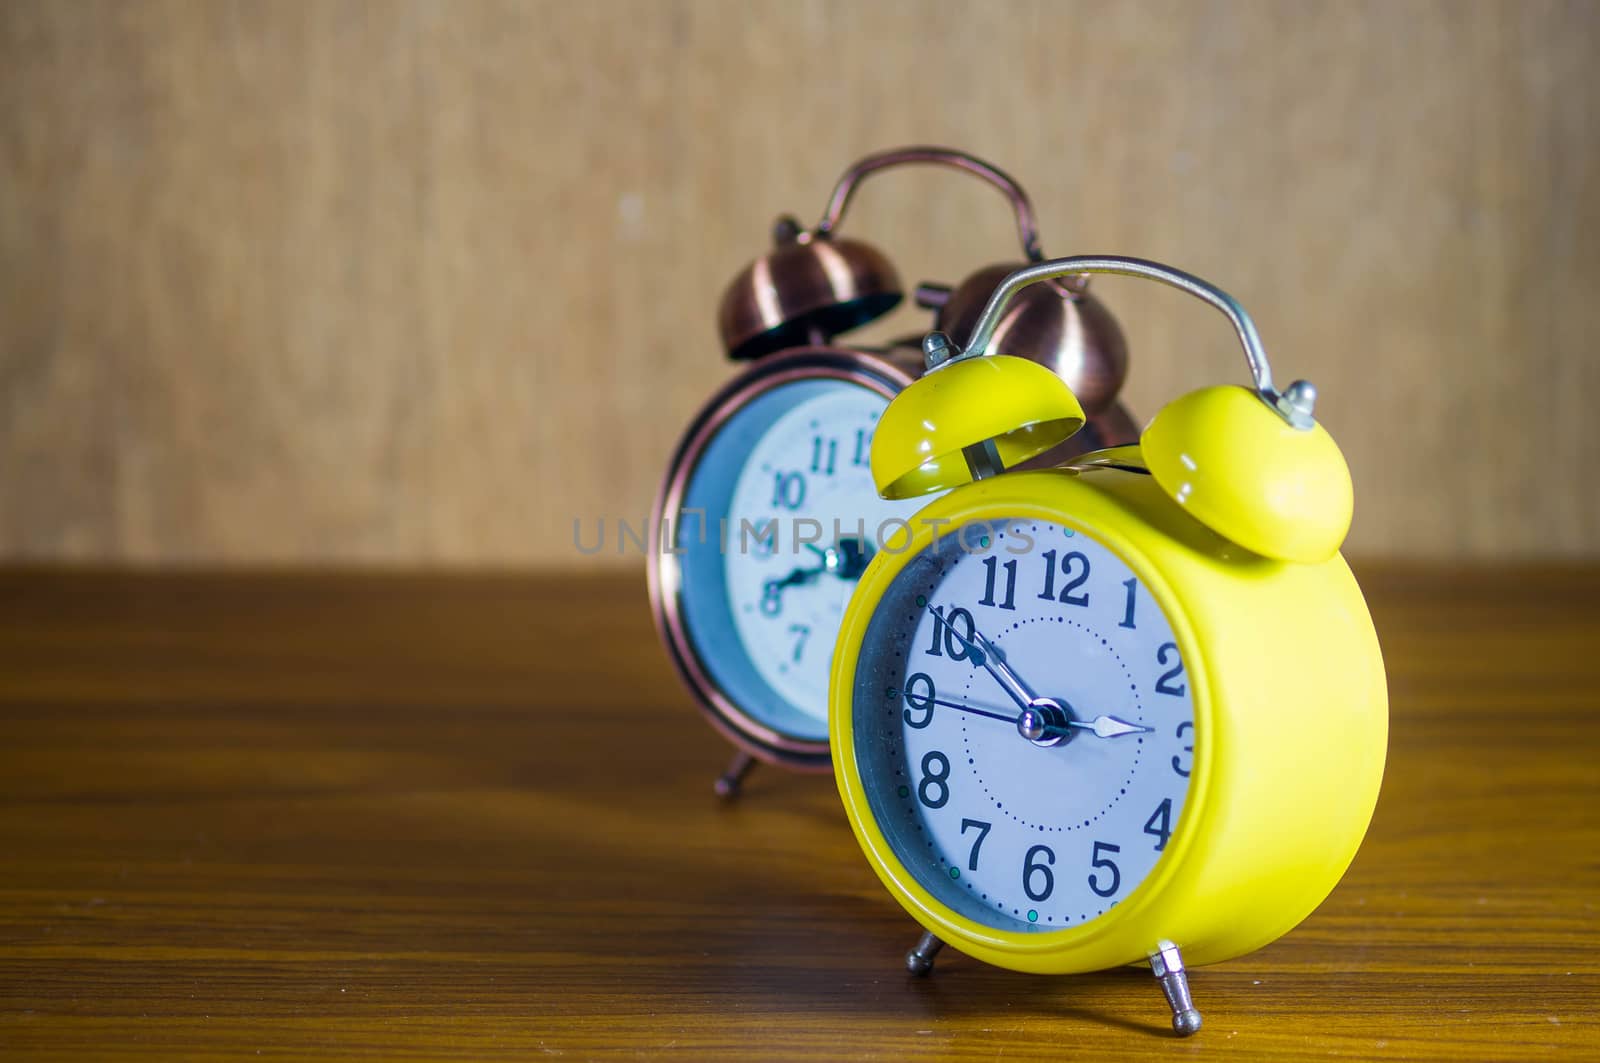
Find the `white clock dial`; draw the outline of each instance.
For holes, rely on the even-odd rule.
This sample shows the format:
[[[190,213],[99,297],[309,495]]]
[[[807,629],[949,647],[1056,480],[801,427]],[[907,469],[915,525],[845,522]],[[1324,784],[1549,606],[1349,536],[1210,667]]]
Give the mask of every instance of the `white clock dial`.
[[[869,625],[855,682],[854,741],[873,813],[904,866],[948,906],[988,925],[1011,929],[1059,930],[1092,921],[1131,894],[1154,868],[1182,816],[1195,738],[1191,689],[1168,619],[1126,562],[1088,534],[1049,521],[1011,520],[968,526],[941,538],[903,568]],[[1007,690],[1006,675],[1021,680],[1048,726],[1039,741],[1024,736],[1016,725],[1023,706]],[[1000,658],[1001,679],[982,665],[986,641]]]
[[[817,734],[825,734],[828,677],[832,653],[846,603],[886,521],[909,518],[919,503],[883,501],[877,497],[868,464],[872,434],[888,400],[867,388],[839,382],[790,408],[761,435],[739,472],[728,509],[727,604],[743,649],[763,681],[815,724]]]
[[[827,759],[827,682],[844,606],[883,535],[897,533],[918,507],[916,500],[886,503],[876,497],[868,462],[875,425],[901,381],[875,367],[869,358],[844,352],[808,351],[764,361],[725,395],[716,397],[688,438],[697,441],[675,461],[669,485],[682,475],[682,489],[672,489],[660,520],[662,581],[669,589],[663,621],[671,645],[681,650],[680,666],[715,715],[764,749],[821,763]]]

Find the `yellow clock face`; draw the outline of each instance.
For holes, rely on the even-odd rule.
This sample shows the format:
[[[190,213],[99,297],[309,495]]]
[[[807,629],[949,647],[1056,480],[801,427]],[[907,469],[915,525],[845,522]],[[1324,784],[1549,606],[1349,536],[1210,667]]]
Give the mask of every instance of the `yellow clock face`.
[[[1149,588],[1123,558],[1087,531],[1045,518],[998,517],[954,527],[905,559],[875,608],[860,646],[853,678],[852,746],[863,794],[884,840],[902,867],[941,905],[986,928],[1017,933],[1041,933],[1083,926],[1107,914],[1144,882],[1161,859],[1184,813],[1197,735],[1191,687],[1170,621]]]

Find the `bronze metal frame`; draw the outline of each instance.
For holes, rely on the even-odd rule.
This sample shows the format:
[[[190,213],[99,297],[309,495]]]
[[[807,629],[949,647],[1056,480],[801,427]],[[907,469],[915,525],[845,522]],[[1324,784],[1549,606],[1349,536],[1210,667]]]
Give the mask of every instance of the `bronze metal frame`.
[[[679,603],[681,572],[677,555],[663,550],[663,518],[678,514],[693,469],[712,438],[735,413],[757,397],[787,383],[803,380],[834,379],[861,385],[889,399],[910,383],[913,376],[882,358],[863,352],[819,345],[798,348],[761,360],[720,389],[696,415],[674,452],[651,513],[649,529],[648,583],[653,619],[680,679],[715,728],[739,749],[762,761],[802,771],[825,773],[832,770],[828,742],[804,740],[780,733],[752,717],[727,697],[704,666],[688,634]]]

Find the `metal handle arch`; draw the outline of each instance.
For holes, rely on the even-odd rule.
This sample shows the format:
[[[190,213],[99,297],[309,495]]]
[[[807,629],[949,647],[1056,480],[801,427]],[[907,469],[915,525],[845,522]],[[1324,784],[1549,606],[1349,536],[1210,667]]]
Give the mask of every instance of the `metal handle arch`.
[[[1157,262],[1125,256],[1074,256],[1044,261],[1013,272],[992,293],[963,348],[952,357],[939,359],[939,364],[963,358],[980,356],[986,352],[1008,304],[1021,289],[1037,283],[1073,274],[1103,274],[1135,277],[1157,281],[1195,296],[1220,311],[1231,322],[1243,348],[1257,394],[1297,429],[1311,427],[1316,391],[1308,381],[1297,381],[1280,394],[1274,387],[1270,364],[1253,320],[1241,304],[1229,294],[1202,278]],[[924,347],[930,354],[949,349],[949,340],[930,336]]]
[[[814,231],[819,236],[826,236],[837,228],[857,188],[866,177],[880,171],[909,164],[929,164],[946,166],[974,175],[1002,192],[1013,207],[1022,248],[1029,262],[1041,262],[1044,257],[1039,241],[1038,227],[1030,199],[1018,183],[1005,172],[977,157],[957,150],[931,146],[908,146],[869,155],[856,162],[840,177],[831,194],[823,214]]]

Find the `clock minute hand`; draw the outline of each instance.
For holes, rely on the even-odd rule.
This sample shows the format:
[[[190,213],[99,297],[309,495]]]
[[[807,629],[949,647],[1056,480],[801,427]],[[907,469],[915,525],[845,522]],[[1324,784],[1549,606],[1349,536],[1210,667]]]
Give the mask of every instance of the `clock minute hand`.
[[[1005,662],[1004,655],[975,629],[971,639],[957,631],[942,614],[929,605],[929,611],[944,628],[966,647],[975,663],[989,672],[1012,699],[1024,710],[1032,708],[1039,699],[1023,679]]]
[[[1075,728],[1093,733],[1097,738],[1108,739],[1139,733],[1153,733],[1153,728],[1129,722],[1113,716],[1103,714],[1090,721],[1079,720],[1062,712],[1059,704],[1049,699],[1040,698],[1006,662],[1003,653],[975,629],[970,639],[962,634],[940,613],[930,605],[928,609],[940,624],[968,649],[969,657],[989,672],[1024,712],[1015,722],[1022,736],[1036,741],[1054,734],[1060,737],[1066,729]]]

